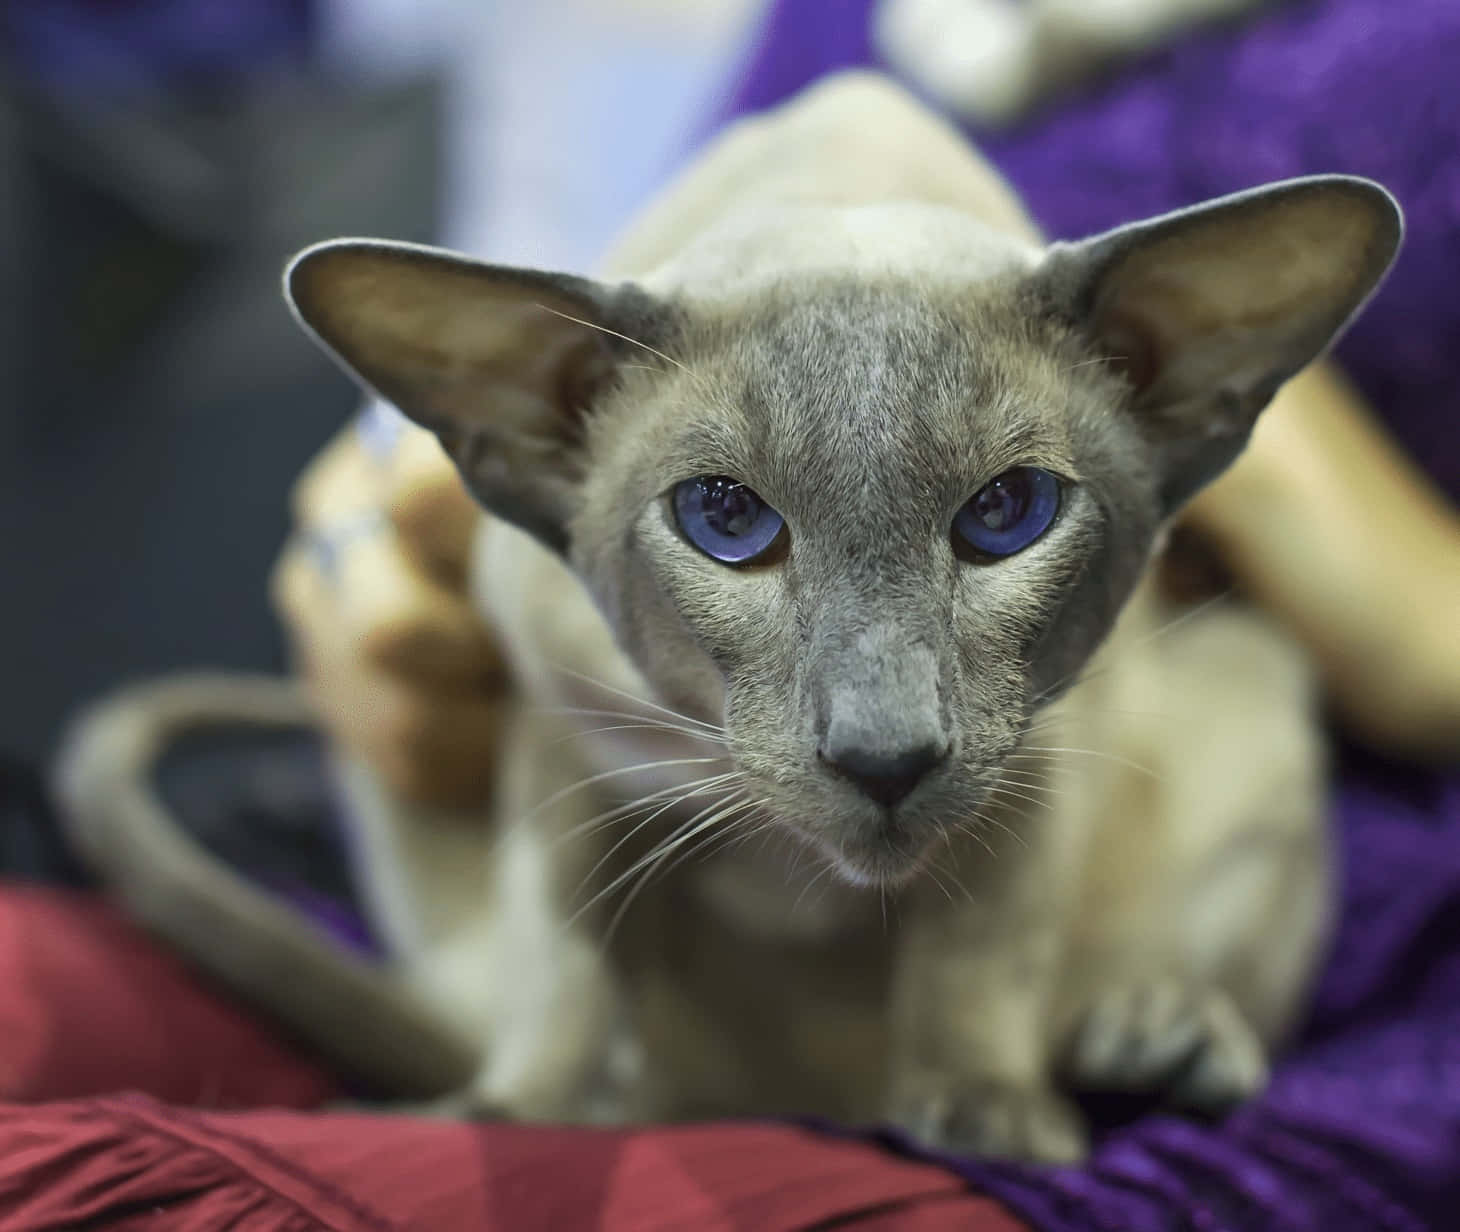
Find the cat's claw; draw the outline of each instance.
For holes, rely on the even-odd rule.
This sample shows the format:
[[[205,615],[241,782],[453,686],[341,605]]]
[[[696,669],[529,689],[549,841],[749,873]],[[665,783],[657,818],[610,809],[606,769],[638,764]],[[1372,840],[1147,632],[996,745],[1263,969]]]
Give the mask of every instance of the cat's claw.
[[[1167,1104],[1188,1111],[1216,1116],[1254,1095],[1266,1084],[1267,1066],[1263,1045],[1226,993],[1216,988],[1189,985],[1174,979],[1156,979],[1115,986],[1099,994],[1071,1033],[1062,1064],[1063,1077],[1073,1089],[1143,1093],[1160,1096]]]
[[[1062,1098],[1046,1088],[994,1079],[928,1074],[903,1083],[893,1102],[892,1119],[927,1146],[948,1151],[1055,1164],[1079,1162],[1087,1152],[1086,1134],[1078,1112]]]

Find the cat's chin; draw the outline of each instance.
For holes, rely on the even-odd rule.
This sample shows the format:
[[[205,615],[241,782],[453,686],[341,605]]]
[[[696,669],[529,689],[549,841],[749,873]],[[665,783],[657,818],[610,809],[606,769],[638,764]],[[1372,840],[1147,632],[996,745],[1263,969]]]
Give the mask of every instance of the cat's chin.
[[[879,889],[895,889],[912,880],[923,867],[922,851],[911,853],[881,843],[852,846],[844,845],[828,847],[826,853],[832,861],[839,876],[847,883],[860,888]]]

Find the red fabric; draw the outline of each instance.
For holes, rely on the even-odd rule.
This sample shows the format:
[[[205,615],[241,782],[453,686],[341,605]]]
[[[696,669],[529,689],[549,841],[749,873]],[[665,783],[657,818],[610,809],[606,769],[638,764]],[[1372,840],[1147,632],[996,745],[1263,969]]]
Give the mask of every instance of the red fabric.
[[[0,1165],[0,1232],[70,1229],[267,1232],[455,1232],[532,1232],[542,1230],[749,1232],[853,1226],[885,1232],[1021,1232],[1023,1226],[948,1171],[891,1155],[863,1142],[830,1138],[786,1126],[716,1125],[621,1131],[465,1124],[410,1118],[258,1109],[259,1105],[315,1106],[332,1091],[322,1071],[207,988],[110,909],[83,895],[17,888],[0,891],[0,1102]],[[130,1088],[150,1093],[70,1098]]]
[[[202,981],[109,906],[86,894],[16,886],[0,893],[0,1100],[60,1099],[122,1089],[140,1090],[171,1102],[216,1107],[276,1105],[314,1107],[333,1095],[337,1085],[329,1073]]]
[[[893,1157],[868,1144],[827,1138],[784,1126],[726,1125],[611,1131],[468,1125],[404,1118],[278,1112],[205,1113],[174,1108],[137,1096],[24,1107],[0,1105],[0,1231],[80,1227],[115,1230],[274,1232],[328,1229],[332,1232],[466,1232],[772,1232],[833,1226],[911,1232],[966,1228],[967,1232],[1020,1232],[1023,1226],[943,1169]]]

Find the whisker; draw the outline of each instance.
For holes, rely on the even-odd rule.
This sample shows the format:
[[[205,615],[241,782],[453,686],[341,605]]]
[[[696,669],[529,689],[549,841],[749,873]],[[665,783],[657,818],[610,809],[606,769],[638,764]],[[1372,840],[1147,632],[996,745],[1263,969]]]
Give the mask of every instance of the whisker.
[[[1168,720],[1190,717],[1182,714],[1174,714],[1168,711],[1156,711],[1100,705],[1086,708],[1082,706],[1082,713],[1087,713],[1093,716],[1102,716],[1117,715]],[[1026,730],[1033,732],[1042,727],[1048,727],[1069,721],[1068,715],[1043,713],[1034,717]]]
[[[543,715],[620,719],[643,724],[647,726],[658,726],[667,731],[708,739],[723,744],[727,733],[723,729],[707,724],[700,724],[693,728],[648,714],[590,708],[559,706],[534,708],[533,713]]]
[[[994,847],[988,842],[987,838],[965,822],[954,822],[954,827],[975,841],[993,858],[997,858],[997,853]],[[980,821],[988,821],[980,814],[974,814]]]
[[[679,800],[672,800],[656,810],[648,817],[636,824],[611,847],[585,876],[581,884],[586,886],[623,846],[657,818],[680,802]],[[723,797],[711,803],[705,811],[713,809],[724,803],[727,797]],[[729,798],[733,799],[735,792]]]
[[[768,819],[743,814],[734,818],[721,834],[712,835],[697,847],[692,847],[685,851],[663,870],[666,876],[682,863],[696,855],[704,860],[721,853],[735,845],[749,840],[774,825]],[[751,800],[746,802],[748,808],[758,805],[759,801]]]
[[[672,357],[642,341],[592,321],[582,319],[539,302],[535,302],[535,306],[565,320],[587,327],[637,346],[690,375],[694,375],[688,367]]]
[[[550,848],[566,841],[592,833],[596,829],[603,828],[617,821],[624,820],[669,798],[671,806],[699,796],[743,776],[739,770],[694,781],[688,784],[663,788],[609,809],[555,837],[549,844]]]
[[[657,860],[670,842],[693,828],[697,821],[713,810],[722,806],[724,802],[723,796],[675,828],[667,838],[654,844],[647,853],[590,898],[565,922],[564,928],[571,926],[576,920],[645,868]],[[601,863],[580,882],[579,893],[589,882]],[[605,934],[604,943],[608,940]]]
[[[1103,365],[1115,361],[1124,361],[1129,357],[1118,355],[1098,357],[1077,362],[1067,367],[1064,371],[1070,372],[1086,366]]]
[[[1188,609],[1132,643],[1128,649],[1133,650],[1143,647],[1160,637],[1166,635],[1216,604],[1232,597],[1233,591],[1229,588]],[[1087,665],[1057,680],[1033,699],[1033,705],[1040,705],[1072,680],[1072,688],[1100,677],[1112,669],[1108,664],[1093,672]]]
[[[627,730],[652,730],[680,735],[713,743],[722,743],[717,737],[656,721],[654,722],[626,723],[574,731],[550,741],[548,745],[553,746],[575,739],[597,734]]]
[[[720,814],[713,811],[727,805],[727,798],[721,797],[675,829],[668,838],[659,843],[624,872],[620,874],[575,912],[565,924],[570,925],[601,901],[659,859],[678,848],[681,844],[719,820]],[[733,801],[737,793],[733,793],[728,799]],[[732,803],[729,808],[737,808]]]
[[[1025,794],[1011,788],[993,784],[985,789],[990,794],[1022,800],[1041,808],[1049,807],[1049,802],[1034,796]]]
[[[955,888],[961,892],[969,903],[975,903],[976,899],[972,893],[957,875],[956,853],[952,851],[951,847],[947,847],[948,833],[945,825],[944,830],[945,845],[952,863],[952,867],[940,864],[936,866],[949,877]]]
[[[618,688],[598,679],[560,664],[550,663],[549,665],[553,670],[627,700],[632,703],[669,716],[674,719],[694,727],[723,734],[723,728],[685,714],[674,709],[638,696],[628,691]]]
[[[538,714],[612,718],[644,722],[650,724],[659,723],[672,730],[678,730],[681,725],[648,714],[636,713],[625,710],[616,710],[568,706],[535,707],[533,712]]]
[[[951,904],[954,900],[953,896],[949,889],[937,875],[933,862],[929,859],[919,859],[917,866],[917,871],[927,875],[944,895]]]
[[[1026,783],[1017,780],[1001,778],[997,783],[991,785],[991,789],[999,789],[998,793],[1008,798],[1027,800],[1048,809],[1055,808],[1064,801],[1076,798],[1076,793],[1068,789],[1044,787],[1038,784]],[[1025,789],[1033,790],[1042,793],[1039,797],[1032,799],[1028,796],[1021,796],[1016,793]],[[1019,816],[1025,816],[1025,811],[1020,809]]]
[[[637,882],[617,908],[604,934],[605,944],[614,933],[630,906],[669,856],[718,823],[744,810],[755,806],[757,802],[753,798],[735,803],[717,802],[726,806],[697,824],[688,833],[678,834],[656,848],[613,882],[599,895],[595,896],[594,902],[613,892],[628,880],[642,872]]]
[[[1025,756],[1025,750],[1032,753],[1084,755],[1104,759],[1127,767],[1147,775],[1158,781],[1163,781],[1161,776],[1155,770],[1124,757],[1104,751],[1076,747],[1025,745],[1012,756],[1016,757]],[[1054,761],[1058,759],[1051,757],[1044,760]]]
[[[968,815],[977,820],[988,830],[996,830],[1005,835],[1024,848],[1028,849],[1028,841],[1024,835],[1006,823],[997,816],[976,811]],[[1031,821],[1028,806],[1023,806],[1010,802],[1000,802],[993,805],[1022,825],[1038,824]]]
[[[702,857],[706,859],[713,855],[723,855],[759,837],[764,840],[774,835],[776,828],[775,823],[767,817],[752,814],[742,818],[737,818],[727,832],[727,838],[718,849],[707,845]]]
[[[1011,784],[1016,787],[1042,792],[1056,798],[1066,797],[1072,794],[1068,787],[1050,783],[1046,779],[1047,772],[1012,770],[1005,767],[1000,769],[996,784]],[[1058,766],[1057,762],[1051,764]]]
[[[791,909],[791,914],[794,914],[811,888],[835,869],[835,863],[827,858],[824,867],[818,872],[806,883],[794,902]]]
[[[682,853],[664,869],[662,865],[671,852],[666,851],[645,871],[617,908],[603,934],[603,945],[608,946],[636,898],[662,869],[666,877],[688,857],[701,852],[702,848],[714,842],[719,836],[714,836],[699,848],[691,847]],[[730,826],[732,834],[739,819]],[[686,836],[686,843],[694,836]]]
[[[573,793],[598,783],[627,774],[653,769],[686,765],[720,763],[725,761],[725,757],[697,757],[669,759],[617,767],[582,779],[559,790],[529,810],[520,820],[527,821]]]

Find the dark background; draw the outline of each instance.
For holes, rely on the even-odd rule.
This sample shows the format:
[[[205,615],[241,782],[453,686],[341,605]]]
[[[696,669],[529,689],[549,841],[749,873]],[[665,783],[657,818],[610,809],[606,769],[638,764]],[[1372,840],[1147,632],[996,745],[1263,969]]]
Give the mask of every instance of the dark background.
[[[45,757],[66,715],[91,696],[124,681],[179,667],[284,668],[284,646],[267,598],[267,575],[286,530],[288,489],[308,458],[357,406],[356,394],[293,324],[279,295],[279,274],[288,255],[312,241],[343,233],[434,239],[439,213],[441,90],[430,76],[369,87],[332,80],[312,68],[310,6],[290,0],[255,0],[241,5],[159,5],[157,22],[138,21],[135,4],[123,25],[107,27],[106,5],[56,2],[0,8],[0,593],[0,751],[34,762]]]

